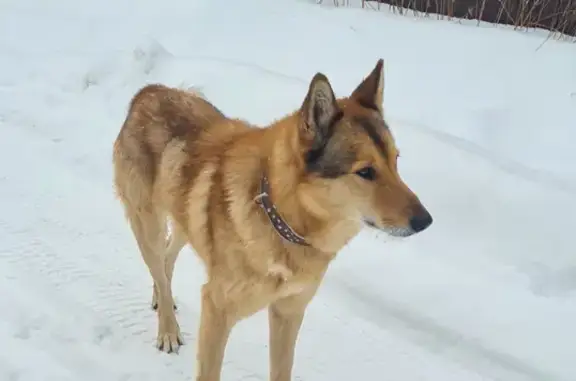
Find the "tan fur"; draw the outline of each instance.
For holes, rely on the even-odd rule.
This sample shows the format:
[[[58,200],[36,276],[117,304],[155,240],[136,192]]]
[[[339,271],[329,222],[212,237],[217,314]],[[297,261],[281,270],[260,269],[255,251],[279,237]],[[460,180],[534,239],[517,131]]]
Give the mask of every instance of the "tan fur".
[[[383,118],[383,67],[381,59],[372,72],[349,97],[336,100],[326,77],[319,73],[313,79],[302,108],[264,128],[257,128],[243,121],[229,118],[198,94],[157,85],[146,86],[133,97],[125,122],[114,144],[114,182],[142,255],[154,280],[153,303],[158,309],[158,348],[169,352],[176,351],[181,343],[179,326],[175,316],[171,285],[174,264],[179,252],[189,242],[205,265],[208,279],[201,292],[201,320],[199,329],[196,380],[201,381],[219,381],[225,348],[231,329],[239,321],[268,306],[270,330],[270,379],[276,381],[290,381],[296,340],[306,307],[315,294],[329,264],[339,250],[360,231],[364,222],[398,236],[415,233],[408,227],[415,216],[430,217],[417,198],[401,180],[396,167],[398,152]],[[287,223],[312,246],[302,246],[284,241],[273,228],[263,211],[254,201],[263,173],[269,177],[272,200]],[[377,172],[376,179],[367,180],[354,173],[368,165]],[[173,229],[170,239],[166,239],[166,220],[172,221]],[[315,148],[320,159],[312,158]],[[376,131],[376,136],[369,137],[369,131]],[[360,122],[371,126],[361,128]]]

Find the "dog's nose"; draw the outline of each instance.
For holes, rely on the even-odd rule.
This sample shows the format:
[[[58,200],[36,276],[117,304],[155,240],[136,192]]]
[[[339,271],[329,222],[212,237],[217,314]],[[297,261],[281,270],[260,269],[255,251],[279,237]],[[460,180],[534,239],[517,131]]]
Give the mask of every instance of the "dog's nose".
[[[420,213],[412,217],[409,222],[410,223],[410,227],[416,232],[420,232],[424,230],[429,227],[432,223],[433,219],[429,212],[425,211],[422,213]]]

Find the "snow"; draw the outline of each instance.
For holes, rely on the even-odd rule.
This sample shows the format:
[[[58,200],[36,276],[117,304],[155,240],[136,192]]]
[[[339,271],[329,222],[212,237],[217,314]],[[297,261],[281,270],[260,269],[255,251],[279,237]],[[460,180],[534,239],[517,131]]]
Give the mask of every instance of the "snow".
[[[519,32],[506,27],[405,16],[350,7],[332,7],[332,2],[251,0],[224,2],[192,0],[136,1],[4,0],[0,6],[0,298],[0,381],[193,380],[194,374],[200,286],[206,278],[199,260],[186,248],[179,258],[174,287],[179,308],[178,315],[186,344],[177,356],[160,353],[154,348],[156,317],[149,307],[152,283],[111,186],[111,146],[124,118],[130,96],[143,84],[155,82],[198,87],[225,112],[263,125],[299,106],[312,76],[319,70],[328,75],[338,95],[347,95],[381,57],[385,59],[385,111],[401,152],[400,172],[436,218],[431,229],[403,241],[363,232],[340,253],[308,312],[298,342],[294,372],[295,380],[379,379],[401,381],[439,380],[572,381],[576,379],[576,238],[576,45],[549,39],[544,31]],[[262,312],[236,326],[227,350],[222,380],[262,380],[268,378],[266,314]]]

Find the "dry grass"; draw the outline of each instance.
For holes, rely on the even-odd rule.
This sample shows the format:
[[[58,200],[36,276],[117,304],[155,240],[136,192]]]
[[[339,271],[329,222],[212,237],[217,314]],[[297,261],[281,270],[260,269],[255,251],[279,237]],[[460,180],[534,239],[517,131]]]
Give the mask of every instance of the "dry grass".
[[[547,39],[567,40],[576,42],[576,0],[369,0],[362,0],[362,7],[378,10],[386,6],[395,13],[404,14],[410,13],[420,17],[429,17],[434,14],[437,19],[447,18],[454,21],[467,20],[477,20],[477,25],[482,21],[497,24],[510,25],[516,30],[525,30],[539,28],[550,31]],[[335,6],[349,6],[349,0],[332,0]],[[321,4],[324,0],[317,1]]]

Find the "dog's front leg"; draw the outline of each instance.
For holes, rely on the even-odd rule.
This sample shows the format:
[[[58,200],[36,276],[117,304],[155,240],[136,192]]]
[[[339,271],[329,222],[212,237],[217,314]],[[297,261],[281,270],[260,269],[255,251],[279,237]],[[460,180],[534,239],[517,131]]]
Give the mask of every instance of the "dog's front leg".
[[[301,294],[279,300],[270,305],[268,309],[269,323],[269,334],[270,346],[269,350],[270,364],[270,381],[290,381],[292,371],[296,341],[303,319],[305,310],[312,297],[310,294]]]
[[[197,374],[196,381],[219,381],[220,379],[224,353],[231,329],[235,321],[234,317],[229,314],[224,306],[215,297],[208,284],[205,284],[202,289],[201,317],[197,350]]]

